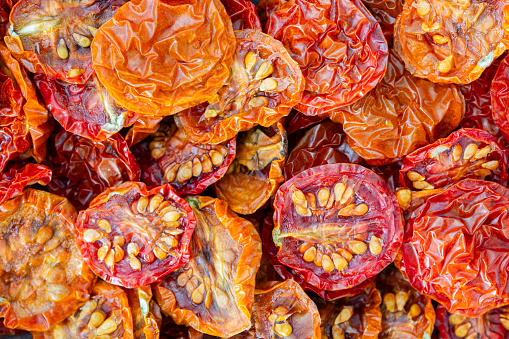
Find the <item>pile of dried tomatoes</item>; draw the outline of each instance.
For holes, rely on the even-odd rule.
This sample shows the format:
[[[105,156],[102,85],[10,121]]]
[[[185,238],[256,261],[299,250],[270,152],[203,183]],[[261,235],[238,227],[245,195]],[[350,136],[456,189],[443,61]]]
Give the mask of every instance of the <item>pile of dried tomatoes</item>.
[[[44,339],[192,339],[204,338],[266,339],[509,339],[509,55],[509,0],[262,0],[257,3],[239,0],[0,0],[0,281],[0,335]]]

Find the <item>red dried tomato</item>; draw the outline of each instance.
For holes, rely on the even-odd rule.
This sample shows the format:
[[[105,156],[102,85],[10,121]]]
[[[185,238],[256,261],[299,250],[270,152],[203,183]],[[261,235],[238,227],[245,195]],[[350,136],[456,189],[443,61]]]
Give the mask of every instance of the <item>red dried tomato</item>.
[[[177,129],[170,117],[161,123],[156,133],[152,134],[142,142],[134,146],[132,150],[142,169],[142,180],[148,185],[152,187],[168,183],[172,185],[178,195],[198,194],[218,180],[225,174],[229,166],[234,160],[236,152],[236,142],[235,138],[218,145],[207,145],[190,142],[182,130]]]
[[[307,169],[283,184],[276,194],[274,202],[274,228],[272,232],[274,243],[278,248],[277,259],[303,277],[306,282],[320,289],[331,291],[343,291],[359,285],[375,275],[392,262],[401,244],[403,232],[403,220],[396,198],[381,178],[371,171],[361,166],[352,164],[331,164]]]
[[[135,0],[129,2],[115,13],[112,19],[100,28],[92,44],[93,64],[99,78],[119,105],[131,111],[151,115],[171,115],[210,99],[228,79],[233,54],[235,50],[235,39],[230,20],[224,8],[219,0],[190,0],[182,1],[160,0]],[[152,23],[140,26],[139,22]]]
[[[335,339],[339,338],[356,339],[375,339],[379,338],[379,334],[382,330],[382,315],[380,311],[381,298],[380,293],[373,284],[371,284],[359,294],[353,297],[345,298],[332,302],[326,302],[322,300],[316,300],[317,306],[320,313],[321,323],[321,339]]]
[[[359,0],[326,1],[308,0],[273,0],[268,3],[270,13],[264,31],[283,43],[292,57],[299,65],[306,81],[306,86],[301,102],[294,108],[307,115],[323,115],[343,106],[348,105],[358,100],[374,87],[382,78],[386,70],[388,54],[388,46],[379,24]]]
[[[51,179],[52,175],[52,171],[46,166],[39,164],[31,164],[31,163],[24,165],[16,163],[15,165],[9,167],[0,174],[0,204],[16,196],[20,195],[25,187],[37,183],[43,185],[47,185]]]
[[[371,165],[382,165],[395,162],[411,152],[449,134],[459,123],[464,113],[464,101],[461,93],[455,85],[436,84],[412,76],[405,70],[403,62],[392,52],[389,58],[387,73],[380,84],[358,101],[331,114],[331,119],[342,124],[344,130],[347,135],[350,147]]]
[[[53,0],[49,2],[41,0],[22,0],[15,5],[10,15],[10,21],[9,36],[5,36],[5,42],[14,55],[31,73],[42,73],[53,79],[58,79],[73,83],[84,84],[93,72],[90,45],[99,27],[109,20],[117,9],[124,4],[126,0],[80,0],[72,2],[61,0]]]
[[[491,83],[490,92],[491,99],[492,117],[498,127],[505,138],[505,145],[509,142],[509,90],[507,84],[509,77],[509,54],[501,62]],[[494,132],[499,132],[496,128]],[[486,82],[484,85],[489,86]]]
[[[398,16],[403,10],[404,0],[362,0],[362,3],[368,8],[380,25],[383,33],[390,47],[392,45],[394,33],[394,24]]]
[[[477,79],[488,66],[509,47],[509,36],[506,32],[509,28],[509,21],[505,14],[509,9],[509,4],[504,1],[496,2],[486,2],[481,0],[465,1],[430,0],[407,0],[394,26],[395,36],[395,50],[403,59],[408,70],[415,76],[425,78],[434,82],[449,83],[469,83]]]
[[[409,278],[411,284],[419,293],[428,295],[445,306],[450,312],[469,317],[476,317],[492,309],[509,303],[509,294],[508,273],[504,265],[508,250],[507,246],[509,223],[507,208],[509,201],[509,190],[496,183],[470,179],[465,179],[437,194],[428,198],[425,203],[413,212],[407,222],[404,240],[402,248],[403,256],[402,269]]]
[[[32,332],[32,339],[72,338],[77,339],[100,338],[121,339],[133,339],[133,325],[132,316],[126,293],[119,287],[111,285],[99,279],[92,290],[90,299],[83,305],[72,315],[48,332]]]
[[[260,21],[256,12],[255,5],[251,1],[247,0],[221,0],[221,1],[225,8],[227,13],[230,17],[232,24],[234,30],[255,29],[262,31],[262,29]]]
[[[215,191],[218,198],[226,201],[232,211],[242,214],[252,214],[264,205],[275,193],[280,184],[284,181],[282,171],[287,153],[287,141],[286,134],[280,122],[267,128],[257,126],[239,134],[237,139],[238,143],[236,157],[226,173],[214,186]]]
[[[260,263],[261,251],[261,244],[259,236],[251,223],[230,211],[226,203],[218,199],[197,196],[187,198],[192,207],[197,219],[197,225],[190,244],[191,258],[186,265],[153,284],[154,294],[164,313],[171,315],[177,324],[184,324],[205,333],[222,337],[232,336],[251,327],[251,309],[254,298],[255,275]]]
[[[159,128],[159,123],[162,121],[163,117],[139,116],[138,118],[130,128],[125,136],[125,139],[130,148],[131,147],[145,139],[148,135],[155,133]]]
[[[86,208],[92,199],[109,187],[115,186],[129,180],[135,181],[140,179],[141,170],[123,138],[118,133],[106,140],[95,142],[89,139],[65,131],[61,131],[53,135],[48,145],[49,149],[46,164],[53,170],[53,180],[47,185],[50,191],[68,198],[79,211]]]
[[[313,125],[323,120],[323,118],[319,116],[311,116],[305,115],[294,109],[290,113],[284,120],[284,126],[286,131],[288,135],[290,135],[300,130],[304,129]]]
[[[74,223],[76,219],[76,211],[66,199],[46,192],[27,188],[23,194],[5,202],[0,207],[0,317],[4,318],[5,327],[39,331],[46,331],[72,314],[88,299],[94,276],[79,254],[74,231]]]
[[[153,294],[150,285],[132,289],[126,289],[127,297],[129,301],[129,306],[131,310],[133,322],[134,339],[158,339],[160,335],[160,329],[162,322],[162,317],[159,306],[152,298]]]
[[[245,131],[258,124],[267,127],[276,123],[283,117],[289,114],[291,109],[300,101],[304,87],[304,80],[297,64],[291,57],[280,42],[256,30],[244,30],[235,32],[237,46],[231,71],[230,77],[226,83],[213,98],[204,103],[182,112],[176,116],[176,122],[179,128],[184,130],[190,139],[197,142],[217,144],[233,138],[238,132]]]
[[[118,186],[109,188],[94,199],[86,210],[80,212],[76,226],[79,247],[84,259],[96,274],[108,282],[129,288],[144,286],[151,283],[184,265],[189,259],[189,243],[196,224],[196,219],[188,203],[174,193],[169,184],[148,190],[143,183],[126,182]]]

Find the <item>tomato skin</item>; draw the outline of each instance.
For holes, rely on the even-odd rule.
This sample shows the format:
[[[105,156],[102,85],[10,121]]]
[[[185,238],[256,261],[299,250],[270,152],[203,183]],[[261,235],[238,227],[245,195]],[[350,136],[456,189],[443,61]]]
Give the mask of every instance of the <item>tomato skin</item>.
[[[24,188],[29,185],[36,183],[43,185],[47,185],[50,181],[52,177],[52,171],[47,167],[41,164],[34,164],[28,163],[24,165],[20,163],[15,163],[14,165],[10,166],[1,173],[0,174],[0,204],[21,194]]]
[[[487,106],[486,110],[491,109],[492,116],[489,115],[490,119],[492,117],[496,125],[493,132],[500,132],[504,137],[504,146],[509,145],[509,118],[508,114],[509,108],[507,81],[509,74],[509,60],[507,55],[502,61],[496,60],[501,63],[493,76],[493,71],[490,71],[492,79],[491,85],[489,90],[491,107]],[[486,82],[482,85],[488,85]]]
[[[245,0],[223,0],[221,1],[230,17],[234,31],[247,29],[251,29],[262,30],[261,24],[255,9],[255,5],[251,1]]]

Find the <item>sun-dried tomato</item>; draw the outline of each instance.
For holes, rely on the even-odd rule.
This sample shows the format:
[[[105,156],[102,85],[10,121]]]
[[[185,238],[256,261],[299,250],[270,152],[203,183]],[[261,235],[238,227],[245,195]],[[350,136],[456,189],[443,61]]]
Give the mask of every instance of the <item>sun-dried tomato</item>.
[[[441,339],[505,339],[509,337],[509,307],[497,308],[492,310],[480,316],[473,318],[468,318],[460,315],[450,314],[444,306],[438,304],[437,311],[436,327],[439,331]]]
[[[465,179],[437,194],[428,198],[424,204],[416,209],[407,221],[402,249],[403,255],[402,270],[409,278],[411,284],[419,293],[428,295],[442,304],[451,312],[463,316],[476,317],[494,308],[509,304],[509,294],[508,273],[504,266],[508,251],[507,247],[509,224],[507,209],[509,202],[509,190],[497,183],[470,179]]]
[[[161,331],[160,336],[161,339],[191,339],[189,334],[189,330],[187,326],[181,325],[177,325],[170,316],[165,316],[162,323],[160,331]]]
[[[177,324],[184,324],[205,333],[222,337],[232,336],[251,327],[251,309],[254,298],[255,275],[260,263],[261,251],[261,242],[258,234],[251,223],[230,211],[226,203],[218,199],[197,196],[187,198],[193,209],[197,220],[197,225],[190,244],[191,258],[186,265],[153,284],[154,293],[163,312],[172,316]]]
[[[94,276],[92,272],[80,256],[74,231],[76,212],[72,205],[64,198],[42,191],[27,188],[23,194],[5,202],[0,207],[0,317],[4,318],[5,327],[39,331],[46,331],[72,314],[88,299]]]
[[[160,0],[135,0],[129,2],[115,13],[112,19],[102,26],[96,35],[92,44],[93,64],[99,78],[118,105],[134,112],[150,115],[171,115],[212,98],[227,80],[235,47],[235,39],[230,20],[220,0],[190,0],[182,1]],[[151,23],[140,26],[140,22]]]
[[[389,45],[392,46],[393,39],[394,33],[394,24],[398,16],[403,10],[404,0],[361,0],[364,5],[368,8],[380,25],[383,33]]]
[[[92,199],[109,187],[115,186],[126,181],[136,181],[140,179],[141,171],[134,157],[131,153],[125,141],[120,135],[116,134],[103,141],[93,141],[66,131],[62,131],[53,135],[48,143],[49,150],[46,164],[53,170],[53,179],[48,185],[48,189],[52,192],[64,196],[69,199],[78,210],[86,208]]]
[[[450,84],[436,84],[412,76],[405,70],[403,62],[392,52],[389,59],[387,72],[383,80],[372,90],[361,99],[349,106],[340,109],[331,116],[332,120],[341,123],[347,136],[350,147],[371,165],[382,165],[395,162],[409,153],[438,139],[447,136],[459,123],[464,113],[464,100],[457,86]]]
[[[287,142],[286,135],[281,122],[269,127],[256,126],[245,132],[240,133],[237,138],[238,145],[235,159],[226,173],[214,186],[217,197],[227,202],[230,209],[241,214],[252,214],[264,205],[275,192],[284,179],[282,171],[287,154]]]
[[[320,313],[321,323],[321,339],[335,339],[339,338],[350,339],[377,339],[382,329],[382,315],[380,311],[381,298],[380,293],[372,283],[359,294],[353,297],[345,298],[330,302],[326,302],[322,300],[315,300]]]
[[[76,226],[79,246],[84,259],[96,274],[108,282],[129,288],[144,286],[151,283],[184,265],[189,259],[189,243],[196,224],[195,217],[188,203],[174,193],[170,185],[165,185],[148,190],[143,183],[133,182],[126,182],[118,186],[109,188],[94,199],[86,210],[80,212]]]
[[[501,62],[495,74],[492,79],[490,90],[491,106],[486,108],[487,112],[491,108],[492,116],[498,128],[494,130],[497,133],[499,128],[505,139],[505,145],[509,144],[509,90],[507,83],[509,80],[509,54]],[[489,83],[485,82],[483,86],[489,86]]]
[[[254,3],[248,0],[221,0],[221,2],[224,6],[232,22],[233,30],[238,31],[236,30],[252,29],[262,30],[261,24],[256,11]]]
[[[394,48],[403,59],[408,70],[415,76],[428,79],[434,82],[447,83],[469,83],[477,79],[488,66],[509,47],[509,21],[505,13],[509,10],[508,5],[505,1],[496,2],[479,0],[467,1],[432,0],[407,0],[401,13],[394,26],[395,35]]]
[[[152,298],[153,294],[150,285],[132,289],[126,289],[127,297],[129,301],[129,306],[131,310],[133,322],[134,339],[159,339],[160,333],[160,329],[162,322],[162,317],[159,305]]]
[[[138,117],[134,124],[130,127],[125,136],[125,139],[130,148],[131,147],[145,139],[148,135],[155,133],[159,128],[159,124],[164,117],[150,116],[145,116],[143,115]]]
[[[114,286],[98,279],[92,290],[90,299],[83,305],[72,315],[48,332],[32,332],[32,339],[86,339],[93,338],[126,339],[134,339],[133,332],[133,325],[132,316],[126,293],[120,287]]]
[[[84,84],[93,72],[90,45],[99,27],[109,20],[117,9],[124,4],[126,0],[78,0],[73,2],[62,0],[22,0],[15,5],[10,15],[10,21],[9,36],[5,36],[5,42],[14,55],[31,73],[42,73],[53,79],[58,79],[73,83]]]
[[[284,128],[288,135],[290,135],[300,130],[304,129],[313,125],[323,120],[323,117],[319,116],[311,116],[305,115],[294,109],[290,113],[284,120]]]
[[[306,82],[304,94],[301,101],[295,108],[306,115],[323,115],[340,107],[353,103],[374,87],[382,78],[387,67],[388,47],[379,24],[359,0],[324,1],[312,0],[273,0],[268,3],[270,13],[264,31],[278,40],[287,48],[292,58],[299,64]]]
[[[435,320],[435,311],[431,302],[431,298],[427,296],[419,294],[402,275],[397,268],[390,266],[377,276],[376,280],[376,287],[380,291],[383,301],[381,305],[382,321],[382,330],[377,338],[384,339],[415,339],[430,338],[434,328]]]
[[[0,174],[0,204],[16,196],[20,195],[25,187],[37,183],[43,185],[47,185],[51,179],[52,175],[52,171],[46,166],[39,164],[33,164],[29,163],[24,165],[17,163],[12,166],[10,166],[1,173]]]
[[[183,131],[177,128],[171,118],[163,121],[156,132],[132,148],[133,153],[142,168],[142,180],[148,185],[152,187],[168,183],[172,185],[178,195],[198,194],[218,180],[225,174],[229,166],[234,160],[236,152],[236,142],[235,138],[218,145],[200,144],[189,141]]]
[[[343,291],[359,285],[375,275],[392,262],[401,245],[403,230],[403,221],[398,202],[383,180],[373,172],[359,165],[349,164],[330,164],[309,169],[295,176],[281,186],[276,194],[274,202],[274,228],[272,232],[273,240],[278,249],[277,258],[281,263],[297,272],[310,284],[327,291]]]

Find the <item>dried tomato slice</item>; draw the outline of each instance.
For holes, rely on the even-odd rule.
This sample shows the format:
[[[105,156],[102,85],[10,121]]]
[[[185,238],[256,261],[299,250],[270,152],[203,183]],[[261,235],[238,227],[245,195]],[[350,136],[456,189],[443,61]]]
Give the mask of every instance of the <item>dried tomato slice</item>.
[[[507,55],[500,64],[492,80],[490,90],[492,114],[493,119],[505,138],[506,144],[509,143],[509,99],[509,91],[507,86],[507,82],[509,78],[509,55]]]
[[[112,19],[100,28],[92,44],[93,61],[98,77],[118,104],[131,111],[151,115],[171,115],[210,99],[228,79],[233,54],[235,50],[235,39],[230,20],[224,8],[219,0],[189,0],[183,1],[161,0],[135,0],[128,3],[115,13]],[[151,22],[150,27],[137,24],[140,22]]]
[[[126,182],[118,186],[109,188],[94,199],[86,210],[80,212],[77,223],[78,244],[84,259],[96,274],[108,282],[129,288],[144,286],[151,283],[184,265],[189,259],[189,244],[196,222],[195,217],[188,203],[174,193],[170,185],[166,185],[147,190],[143,183],[133,182]]]
[[[402,275],[400,271],[391,265],[376,277],[376,287],[381,293],[383,302],[381,306],[382,320],[382,330],[378,337],[381,339],[397,339],[401,338],[410,339],[415,339],[430,338],[434,328],[435,320],[435,311],[431,302],[431,298],[427,296],[419,294]]]
[[[137,159],[142,169],[142,180],[150,186],[159,186],[169,182],[175,190],[178,195],[198,194],[218,180],[225,174],[229,166],[234,160],[236,152],[236,142],[235,138],[218,145],[207,145],[190,142],[183,131],[176,128],[171,119],[161,122],[158,131],[132,148],[133,153]]]
[[[52,177],[52,171],[46,166],[39,164],[32,164],[30,163],[25,165],[16,164],[10,167],[0,174],[0,204],[16,196],[20,195],[25,187],[37,183],[46,186]]]
[[[162,322],[162,317],[160,308],[156,302],[152,298],[153,294],[150,285],[132,289],[126,289],[127,297],[129,301],[129,305],[132,314],[134,338],[139,339],[158,339],[160,334],[160,329]]]
[[[205,333],[222,337],[232,336],[251,327],[251,309],[254,298],[254,289],[255,275],[260,263],[261,251],[261,242],[258,234],[251,223],[228,210],[227,204],[220,200],[207,197],[187,197],[197,218],[197,225],[190,244],[191,258],[189,262],[177,271],[171,273],[163,279],[156,282],[153,286],[155,296],[164,313],[171,315],[177,324],[184,324]]]
[[[96,338],[127,339],[133,339],[133,328],[132,317],[126,293],[119,287],[111,285],[99,279],[92,290],[90,299],[71,316],[48,332],[32,332],[32,339],[50,339],[54,338],[65,339],[69,338],[80,339]]]
[[[214,188],[218,198],[225,200],[233,211],[242,214],[252,214],[264,205],[275,192],[284,179],[282,171],[287,153],[287,141],[286,134],[280,122],[267,128],[257,126],[245,132],[239,134],[237,139],[238,145],[235,159],[224,176],[214,184]]]
[[[449,134],[459,123],[464,113],[464,101],[460,91],[454,84],[436,84],[411,76],[405,69],[403,63],[395,54],[391,52],[386,75],[383,80],[371,91],[352,105],[342,108],[330,116],[333,121],[341,123],[347,136],[350,147],[371,165],[382,165],[395,162],[415,150]]]
[[[458,339],[462,338],[469,339],[506,339],[509,335],[509,308],[507,307],[494,309],[478,317],[473,318],[469,318],[459,315],[450,314],[444,306],[438,304],[437,311],[437,316],[436,325],[440,334],[440,338],[447,339]]]
[[[48,185],[48,189],[52,192],[67,197],[79,211],[86,208],[92,199],[109,187],[115,186],[129,180],[135,181],[140,179],[141,171],[134,157],[131,153],[125,141],[120,135],[116,134],[103,141],[95,141],[64,131],[60,131],[52,136],[48,145],[49,150],[46,164],[53,170],[53,179]]]
[[[507,218],[507,206],[509,202],[509,190],[496,183],[470,179],[465,179],[438,194],[428,198],[425,203],[414,211],[407,222],[402,250],[403,254],[402,270],[409,278],[411,284],[419,293],[428,295],[442,304],[452,313],[470,317],[476,317],[494,308],[509,304],[509,295],[508,274],[504,267],[508,249],[507,247],[509,222]]]
[[[339,338],[352,339],[375,339],[379,338],[379,334],[382,330],[382,315],[380,311],[381,298],[380,293],[372,283],[361,293],[353,297],[340,299],[333,302],[326,302],[322,300],[316,300],[317,306],[320,313],[321,323],[321,339],[335,339]]]
[[[23,194],[5,202],[0,207],[0,317],[4,318],[5,327],[41,331],[48,330],[72,314],[82,303],[88,299],[94,276],[79,254],[74,231],[74,223],[76,219],[76,211],[66,199],[46,192],[27,188]]]
[[[227,13],[231,20],[234,31],[248,29],[253,29],[262,30],[261,24],[256,11],[254,3],[248,0],[221,0],[221,1],[225,8]]]
[[[90,45],[99,27],[109,20],[117,9],[124,4],[126,0],[79,0],[71,2],[63,0],[22,0],[15,5],[10,15],[10,21],[9,36],[5,36],[5,42],[12,52],[30,72],[46,74],[50,79],[58,79],[83,85],[93,72]]]
[[[509,40],[506,32],[509,28],[509,22],[504,14],[508,9],[508,4],[503,1],[499,2],[478,0],[468,1],[426,0],[407,0],[394,26],[395,36],[395,49],[403,59],[408,70],[415,76],[428,79],[434,82],[445,83],[469,83],[477,79],[488,66],[509,47]]]
[[[275,123],[285,116],[289,114],[291,109],[300,101],[304,87],[304,80],[297,64],[291,57],[280,42],[257,30],[244,30],[235,32],[237,46],[231,71],[230,77],[226,83],[213,98],[204,103],[182,112],[176,116],[176,122],[179,128],[183,129],[190,139],[197,142],[217,144],[233,138],[238,132],[245,131],[258,124],[267,127]]]
[[[391,263],[400,247],[403,233],[403,220],[396,198],[380,177],[373,172],[361,166],[352,164],[331,164],[307,169],[283,184],[276,194],[274,202],[274,228],[272,232],[274,242],[278,249],[277,258],[280,262],[298,272],[308,283],[325,290],[332,291],[348,290],[374,276]]]
[[[387,41],[390,47],[392,45],[394,33],[394,24],[398,16],[403,10],[404,0],[362,0],[362,2],[370,11],[378,22]]]
[[[387,66],[388,46],[379,24],[359,0],[326,1],[310,0],[294,0],[288,1],[281,0],[269,2],[269,15],[265,30],[268,34],[281,41],[288,50],[291,56],[299,65],[306,81],[306,87],[301,102],[294,108],[307,115],[323,115],[343,106],[351,104],[361,98],[382,79]]]

